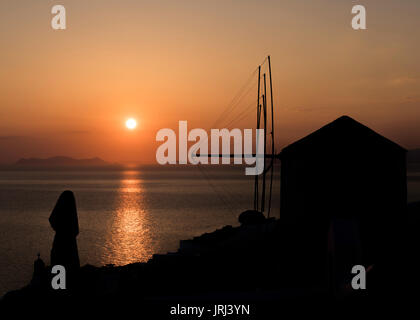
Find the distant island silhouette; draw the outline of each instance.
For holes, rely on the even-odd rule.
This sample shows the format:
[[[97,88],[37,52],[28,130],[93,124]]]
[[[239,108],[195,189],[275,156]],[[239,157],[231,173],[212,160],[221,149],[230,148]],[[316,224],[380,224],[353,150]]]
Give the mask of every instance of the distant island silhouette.
[[[23,158],[17,161],[14,165],[21,166],[29,166],[33,167],[40,166],[58,166],[69,167],[73,166],[77,167],[98,166],[109,166],[116,165],[115,163],[111,163],[104,160],[98,157],[82,159],[77,159],[69,157],[63,156],[54,156],[56,157],[44,158]]]
[[[49,167],[47,166],[56,167],[101,167],[114,166],[118,166],[121,164],[106,161],[98,157],[78,159],[70,157],[64,156],[53,156],[55,157],[43,158],[22,158],[15,162],[12,166],[27,167]],[[408,150],[407,155],[407,164],[420,164],[420,149],[414,149],[412,150]]]

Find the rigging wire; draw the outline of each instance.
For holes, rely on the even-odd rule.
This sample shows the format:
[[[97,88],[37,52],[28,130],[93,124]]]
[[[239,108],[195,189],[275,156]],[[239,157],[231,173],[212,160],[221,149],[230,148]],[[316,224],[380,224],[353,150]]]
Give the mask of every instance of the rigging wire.
[[[256,76],[257,72],[259,68],[266,64],[268,57],[266,57],[262,62],[259,67],[258,67],[253,71],[252,72],[244,84],[237,93],[231,101],[212,126],[213,127],[217,127],[215,126],[221,122],[232,110],[236,108],[243,97],[250,92],[252,88],[249,88],[245,95],[243,94],[249,84],[252,83],[254,76]],[[256,86],[256,83],[254,83],[254,86]]]
[[[226,128],[245,119],[253,112],[255,112],[255,101],[249,104],[243,109],[239,109],[239,113],[234,113],[235,110],[256,86],[258,82],[251,85],[258,70],[260,68],[266,64],[268,57],[266,57],[259,66],[254,70],[241,88],[213,124],[212,128],[215,128],[222,123],[228,124],[222,127]],[[227,194],[231,201],[226,201],[217,190],[206,171],[201,164],[198,164],[199,169],[202,175],[203,175],[210,186],[228,210],[234,215],[233,209],[230,204],[234,199],[236,204],[238,204],[237,197],[232,195],[229,191],[229,187],[224,187],[225,184],[219,182],[219,183],[225,195]],[[209,137],[200,142],[197,148],[200,148],[201,144],[208,141]],[[273,138],[270,134],[271,140]]]
[[[245,83],[231,101],[225,109],[216,120],[213,125],[212,127],[214,127],[221,121],[225,118],[227,114],[228,114],[237,106],[240,99],[243,95],[243,93],[246,89],[249,84],[253,82],[252,81],[258,70],[258,68],[251,73],[251,74]]]
[[[229,210],[231,214],[235,215],[233,208],[230,206],[228,201],[226,201],[224,197],[219,193],[209,177],[206,173],[202,165],[198,163],[198,167],[201,173],[204,177],[214,192],[219,198],[227,209]]]

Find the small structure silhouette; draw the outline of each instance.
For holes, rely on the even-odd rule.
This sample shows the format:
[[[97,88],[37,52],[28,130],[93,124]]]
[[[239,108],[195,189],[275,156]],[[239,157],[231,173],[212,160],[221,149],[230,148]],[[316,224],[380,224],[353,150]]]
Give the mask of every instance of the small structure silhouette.
[[[256,210],[247,210],[243,212],[242,212],[239,217],[238,220],[241,224],[242,225],[250,225],[264,223],[265,219],[266,221],[264,214]]]
[[[362,264],[366,267],[395,260],[395,254],[407,203],[406,174],[406,150],[367,127],[347,116],[343,116],[283,149],[280,156],[282,162],[281,171],[281,222],[286,224],[287,242],[291,244],[289,250],[290,256],[302,270],[293,271],[305,275],[304,281],[318,280],[318,284],[329,283],[327,277],[332,274],[331,265],[335,261],[328,261],[328,248],[338,247],[327,243],[334,240],[334,229],[351,230],[353,234],[348,237],[356,249],[360,246],[359,254],[355,254],[353,264]],[[342,225],[348,220],[348,228]],[[348,264],[345,271],[349,273]]]
[[[73,193],[70,191],[64,191],[60,196],[50,216],[49,221],[52,227],[56,232],[51,253],[51,266],[58,265],[65,266],[66,270],[71,272],[78,269],[80,266],[76,238],[79,232],[78,219],[75,199]]]
[[[40,253],[37,253],[37,258],[34,262],[34,267],[33,276],[31,281],[31,285],[35,287],[41,287],[46,284],[45,283],[47,278],[47,272],[44,261],[40,258]]]

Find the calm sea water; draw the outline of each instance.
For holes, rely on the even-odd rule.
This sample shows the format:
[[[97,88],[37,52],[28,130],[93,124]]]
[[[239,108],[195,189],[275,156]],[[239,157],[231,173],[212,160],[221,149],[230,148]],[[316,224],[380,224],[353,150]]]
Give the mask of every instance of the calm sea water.
[[[189,167],[185,168],[155,167],[144,167],[110,171],[93,170],[85,171],[0,171],[0,296],[9,290],[20,288],[30,280],[37,253],[48,263],[54,233],[47,220],[61,191],[69,189],[75,193],[78,209],[80,232],[78,239],[79,254],[82,265],[89,263],[98,266],[108,264],[122,265],[133,262],[146,261],[155,253],[163,253],[177,249],[180,240],[210,232],[227,224],[236,225],[239,213],[252,207],[253,191],[253,177],[245,177],[243,167],[220,167],[207,168]],[[420,201],[420,172],[408,172],[408,201]],[[274,178],[273,201],[273,215],[279,217],[279,174]]]
[[[79,219],[80,233],[77,239],[81,264],[90,264],[98,266],[108,264],[122,265],[139,261],[146,261],[155,253],[163,253],[177,249],[180,240],[210,232],[227,224],[237,225],[237,216],[244,210],[252,208],[253,202],[253,178],[244,176],[244,169],[240,167],[209,167],[203,168],[193,167],[177,168],[163,167],[145,167],[108,171],[99,170],[45,171],[0,171],[0,296],[9,290],[20,288],[31,280],[34,261],[38,252],[48,265],[54,233],[48,222],[48,218],[61,192],[68,189],[75,193]],[[279,174],[274,178],[273,199],[273,215],[279,217]]]

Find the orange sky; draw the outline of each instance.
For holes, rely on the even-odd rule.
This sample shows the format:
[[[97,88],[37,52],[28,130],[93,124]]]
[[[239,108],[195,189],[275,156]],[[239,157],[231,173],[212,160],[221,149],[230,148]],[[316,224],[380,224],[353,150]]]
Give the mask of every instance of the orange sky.
[[[343,114],[350,115],[407,148],[420,147],[420,41],[420,2],[416,0],[360,0],[367,8],[368,31],[353,31],[350,26],[352,1],[320,0],[259,1],[241,0],[159,1],[109,0],[27,1],[3,0],[0,5],[0,163],[12,162],[22,157],[45,157],[59,155],[78,157],[100,157],[108,161],[154,163],[157,144],[155,137],[157,130],[167,127],[176,128],[179,120],[188,120],[190,127],[210,128],[257,66],[268,54],[272,55],[276,114],[277,150]],[[62,3],[67,9],[67,31],[54,31],[50,26],[51,6]],[[135,131],[127,131],[123,123],[129,116],[137,119],[139,126]],[[254,126],[254,113],[237,125],[246,128]],[[254,92],[237,109],[245,108],[257,97]]]

